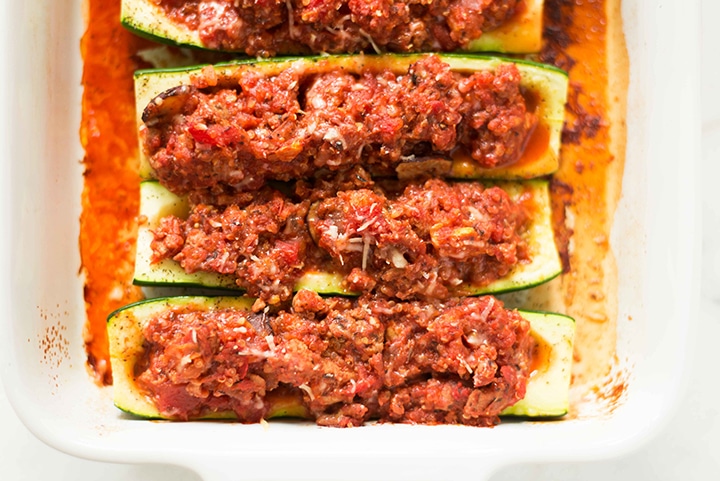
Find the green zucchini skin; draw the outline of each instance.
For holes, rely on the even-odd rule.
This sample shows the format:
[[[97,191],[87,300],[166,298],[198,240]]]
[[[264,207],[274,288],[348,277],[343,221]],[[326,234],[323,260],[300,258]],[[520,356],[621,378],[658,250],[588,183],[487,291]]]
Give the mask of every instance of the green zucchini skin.
[[[179,263],[167,258],[157,264],[151,262],[152,252],[149,246],[153,238],[151,231],[158,227],[162,218],[169,215],[174,215],[180,218],[187,218],[189,211],[187,200],[173,194],[156,181],[143,181],[140,188],[140,216],[145,220],[138,228],[134,284],[145,286],[197,287],[240,290],[233,277],[207,272],[186,273]],[[522,182],[494,182],[510,194],[511,198],[520,196],[527,190],[531,191],[537,206],[527,233],[531,262],[517,265],[508,276],[483,286],[466,286],[459,289],[458,295],[468,295],[495,294],[533,287],[548,281],[560,274],[563,268],[555,244],[552,224],[548,180],[536,179]],[[323,294],[354,295],[343,286],[343,276],[336,273],[308,272],[299,281],[294,290],[307,289]]]
[[[169,308],[188,306],[196,306],[207,310],[231,308],[249,311],[255,299],[247,297],[170,297],[141,301],[124,307],[110,314],[107,325],[111,363],[114,378],[113,397],[115,405],[121,410],[138,417],[149,419],[163,419],[162,415],[148,397],[139,390],[134,381],[134,366],[143,354],[143,341],[142,328],[152,317]],[[503,411],[502,416],[519,416],[533,418],[546,418],[561,417],[568,412],[575,323],[572,318],[560,314],[522,310],[518,312],[531,324],[531,334],[542,348],[541,360],[532,370],[524,399]],[[307,417],[304,408],[293,398],[274,398],[268,417]],[[232,419],[236,416],[231,412],[211,413],[201,419]]]
[[[526,0],[524,8],[504,25],[494,30],[484,33],[481,37],[470,42],[464,50],[470,52],[492,52],[522,54],[539,52],[542,46],[542,31],[544,0]],[[148,39],[167,44],[209,50],[203,43],[197,31],[193,31],[184,25],[172,22],[159,7],[150,0],[122,0],[120,20],[122,25],[135,34]]]
[[[452,53],[437,55],[441,60],[450,65],[451,69],[461,72],[472,72],[484,70],[493,70],[503,63],[515,63],[521,74],[521,87],[533,95],[537,104],[538,125],[536,129],[545,136],[538,148],[527,149],[524,155],[515,163],[494,168],[482,168],[472,161],[460,159],[454,160],[450,176],[459,179],[528,179],[553,174],[559,167],[559,154],[568,88],[568,73],[554,67],[528,61],[491,56]],[[275,75],[291,66],[312,73],[320,73],[338,69],[351,73],[373,70],[387,69],[399,73],[407,72],[408,67],[427,54],[388,54],[384,55],[347,55],[277,58],[265,60],[246,59],[230,63],[218,64],[213,66],[219,78],[219,85],[237,85],[236,77],[244,71],[253,70],[268,76]],[[141,115],[147,105],[160,94],[174,87],[191,83],[191,78],[200,73],[204,66],[194,66],[166,69],[141,70],[135,73],[135,89],[138,132],[142,126]],[[144,179],[154,178],[154,174],[148,158],[141,147],[139,174]]]

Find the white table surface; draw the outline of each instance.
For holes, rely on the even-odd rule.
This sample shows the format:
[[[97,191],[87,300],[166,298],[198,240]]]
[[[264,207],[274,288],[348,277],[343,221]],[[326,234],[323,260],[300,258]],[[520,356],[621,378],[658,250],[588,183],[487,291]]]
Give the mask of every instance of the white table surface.
[[[720,0],[703,0],[703,43],[704,47],[703,84],[703,173],[701,177],[703,234],[702,288],[699,325],[688,373],[690,383],[680,409],[654,439],[635,452],[620,458],[589,463],[517,466],[505,469],[495,475],[492,481],[515,480],[559,481],[563,480],[614,481],[720,480],[720,380],[717,376],[717,366],[720,362],[717,353],[720,336],[720,201],[715,183],[720,176],[720,29],[713,23],[720,15]],[[193,473],[176,467],[120,465],[101,463],[74,458],[50,448],[34,437],[19,420],[10,406],[0,380],[0,481],[33,480],[114,481],[127,480],[168,481],[196,481],[200,478]]]

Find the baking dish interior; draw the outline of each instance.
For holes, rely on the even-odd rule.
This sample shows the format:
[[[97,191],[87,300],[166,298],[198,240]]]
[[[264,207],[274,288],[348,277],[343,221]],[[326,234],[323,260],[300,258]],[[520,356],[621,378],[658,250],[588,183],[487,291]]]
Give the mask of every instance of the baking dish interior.
[[[3,187],[3,272],[2,372],[8,398],[27,427],[46,443],[74,455],[105,461],[173,463],[190,467],[209,479],[227,477],[241,466],[243,477],[262,479],[362,479],[373,478],[414,479],[454,478],[471,471],[479,479],[501,466],[512,462],[597,459],[636,448],[662,425],[675,405],[682,387],[687,335],[697,297],[696,255],[699,250],[695,213],[695,168],[699,157],[697,83],[698,49],[692,49],[697,23],[696,6],[650,1],[625,2],[623,13],[631,65],[628,107],[628,146],[623,191],[611,239],[618,267],[619,299],[617,363],[606,386],[621,391],[591,393],[576,407],[578,415],[556,422],[506,422],[493,429],[382,425],[344,430],[321,428],[300,422],[274,420],[269,426],[220,423],[174,423],[136,421],[113,408],[110,388],[97,388],[88,372],[83,344],[84,303],[77,241],[82,183],[82,151],[79,141],[81,78],[79,42],[83,26],[81,0],[8,2],[4,6],[6,73],[3,80]],[[373,469],[356,469],[358,462]]]

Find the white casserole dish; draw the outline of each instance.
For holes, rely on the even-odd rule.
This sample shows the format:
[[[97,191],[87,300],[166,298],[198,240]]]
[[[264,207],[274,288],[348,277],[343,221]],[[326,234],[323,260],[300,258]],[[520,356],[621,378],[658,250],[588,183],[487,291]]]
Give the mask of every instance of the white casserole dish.
[[[81,63],[78,44],[82,33],[81,0],[37,0],[33,2],[3,2],[2,89],[3,123],[0,129],[2,230],[2,374],[8,397],[26,426],[44,442],[73,455],[104,461],[177,464],[197,471],[205,479],[382,479],[405,480],[483,478],[504,465],[523,462],[581,461],[618,455],[639,446],[656,432],[676,406],[683,383],[684,356],[697,302],[696,262],[698,251],[695,169],[699,163],[699,111],[698,107],[699,21],[696,2],[626,0],[623,10],[631,66],[627,158],[623,190],[612,238],[619,275],[618,370],[628,386],[617,406],[609,412],[604,403],[582,405],[583,415],[571,420],[543,423],[506,423],[494,429],[384,425],[344,430],[321,428],[298,422],[273,422],[270,427],[212,423],[163,423],[132,420],[113,408],[110,388],[98,389],[86,371],[83,343],[84,309],[77,243],[82,181],[82,151],[79,144]]]

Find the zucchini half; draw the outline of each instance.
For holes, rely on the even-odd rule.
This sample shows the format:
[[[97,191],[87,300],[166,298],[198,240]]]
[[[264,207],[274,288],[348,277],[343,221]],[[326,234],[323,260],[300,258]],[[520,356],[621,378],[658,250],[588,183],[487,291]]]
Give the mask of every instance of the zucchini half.
[[[543,7],[545,0],[527,0],[516,15],[503,25],[484,34],[479,38],[470,42],[465,50],[472,52],[529,53],[539,52],[542,46]],[[189,28],[185,25],[172,21],[157,4],[150,0],[122,0],[121,9],[121,23],[129,30],[140,36],[164,43],[206,49],[197,31]]]
[[[239,290],[234,277],[207,272],[186,273],[179,263],[169,259],[153,264],[150,244],[153,238],[152,230],[159,227],[161,218],[172,214],[180,218],[187,218],[190,207],[187,200],[172,193],[156,181],[143,181],[140,186],[140,217],[144,220],[138,230],[134,281],[135,285],[154,286],[175,286],[229,289]],[[546,180],[535,179],[521,182],[495,182],[513,198],[517,198],[530,189],[535,203],[534,215],[527,233],[531,262],[517,265],[509,275],[490,284],[482,286],[470,286],[459,291],[456,295],[475,295],[506,292],[532,287],[550,280],[560,274],[562,267],[554,240],[548,184]],[[353,295],[353,293],[343,288],[343,275],[319,272],[308,272],[299,281],[295,289],[307,289],[323,294]]]
[[[113,375],[113,402],[119,409],[142,418],[159,419],[163,418],[150,398],[140,391],[135,382],[134,367],[143,354],[143,328],[150,318],[169,308],[194,305],[204,309],[219,309],[232,308],[249,311],[255,299],[247,297],[171,297],[147,300],[132,304],[114,312],[109,316],[107,326],[111,364]],[[502,415],[533,417],[559,417],[565,415],[569,408],[568,394],[571,377],[575,323],[572,318],[560,314],[526,311],[519,311],[522,316],[530,322],[532,336],[536,339],[538,347],[534,354],[531,374],[524,399],[503,411]],[[308,417],[296,398],[278,396],[271,399],[271,407],[268,417]],[[235,417],[231,411],[210,414],[202,419],[231,419]]]
[[[482,168],[467,156],[454,158],[450,176],[455,178],[474,179],[480,178],[495,179],[527,179],[551,174],[559,168],[559,154],[568,86],[567,73],[555,67],[522,60],[464,54],[440,54],[440,59],[450,65],[452,70],[469,73],[484,70],[492,70],[502,63],[515,63],[521,74],[521,86],[535,105],[538,118],[538,124],[529,139],[523,156],[517,162],[495,168]],[[245,70],[254,70],[269,76],[275,75],[292,65],[309,73],[321,73],[339,69],[351,73],[373,70],[389,69],[399,74],[406,73],[409,66],[420,59],[423,54],[406,55],[392,54],[379,56],[367,55],[280,58],[262,61],[250,60],[214,65],[220,85],[236,86],[238,81],[232,81]],[[160,94],[174,87],[191,83],[191,78],[199,74],[204,66],[183,67],[185,68],[142,70],[135,73],[135,89],[138,132],[142,124],[141,115],[147,105]],[[143,179],[154,178],[149,161],[141,145],[140,164],[140,174]]]
[[[162,186],[158,181],[141,181],[140,190],[140,218],[145,219],[138,228],[135,266],[133,284],[144,286],[201,287],[231,290],[241,290],[234,277],[211,272],[200,271],[187,274],[180,264],[170,259],[164,259],[157,263],[151,263],[152,253],[150,246],[153,239],[152,230],[158,228],[162,218],[171,215],[185,219],[189,214],[190,207],[186,198],[177,196]],[[309,271],[305,273],[299,280],[295,290],[305,289],[324,294],[352,295],[352,293],[343,287],[343,277],[339,274]]]

